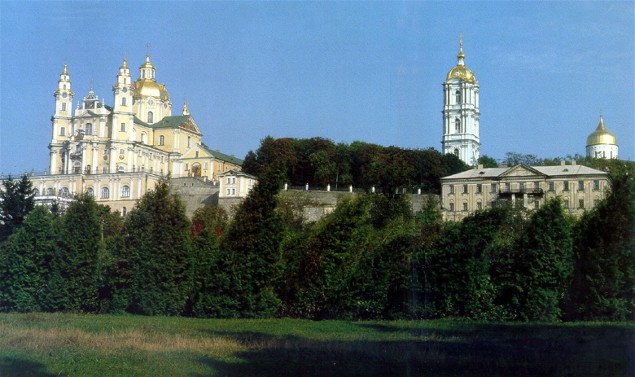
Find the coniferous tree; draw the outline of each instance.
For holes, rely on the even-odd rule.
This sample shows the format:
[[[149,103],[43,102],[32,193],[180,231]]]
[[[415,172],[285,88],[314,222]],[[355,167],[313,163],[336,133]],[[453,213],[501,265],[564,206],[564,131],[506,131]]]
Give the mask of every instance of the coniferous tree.
[[[61,278],[57,263],[59,252],[55,240],[55,229],[52,215],[45,207],[37,207],[27,215],[23,223],[1,248],[0,265],[0,311],[17,311],[21,312],[58,310],[63,304],[59,301],[67,295],[64,284],[59,284]]]
[[[13,232],[17,228],[21,225],[27,215],[34,207],[35,199],[32,184],[27,175],[25,173],[18,182],[10,176],[2,182],[4,189],[0,191],[0,242],[8,238]]]
[[[268,167],[261,175],[258,182],[238,209],[221,246],[222,254],[217,268],[226,275],[216,288],[219,293],[219,298],[227,303],[228,311],[224,314],[228,316],[260,317],[273,315],[279,308],[280,302],[273,289],[274,281],[277,276],[281,252],[280,245],[285,233],[284,225],[281,216],[275,211],[277,204],[277,193],[283,181],[284,167],[279,164],[275,164]]]
[[[123,234],[123,246],[119,252],[114,255],[118,280],[115,289],[115,309],[121,309],[120,305],[125,302],[127,310],[133,313],[151,315],[177,315],[183,312],[191,286],[191,267],[190,223],[185,214],[184,206],[176,195],[171,195],[168,180],[161,180],[152,190],[145,194],[134,209],[130,211],[125,220]]]
[[[99,257],[101,245],[101,226],[98,206],[92,196],[87,194],[80,194],[72,203],[61,218],[60,239],[59,243],[63,256],[61,262],[67,290],[70,294],[67,310],[95,312],[98,308],[99,264]]]

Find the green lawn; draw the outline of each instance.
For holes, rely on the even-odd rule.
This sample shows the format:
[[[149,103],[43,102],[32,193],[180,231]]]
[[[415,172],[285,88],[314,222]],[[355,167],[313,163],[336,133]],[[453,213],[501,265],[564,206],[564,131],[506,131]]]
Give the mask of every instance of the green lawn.
[[[488,323],[444,320],[434,321],[374,321],[370,322],[282,320],[212,320],[166,317],[58,314],[0,314],[0,376],[330,376],[635,376],[635,323],[611,324],[595,323],[547,324]]]

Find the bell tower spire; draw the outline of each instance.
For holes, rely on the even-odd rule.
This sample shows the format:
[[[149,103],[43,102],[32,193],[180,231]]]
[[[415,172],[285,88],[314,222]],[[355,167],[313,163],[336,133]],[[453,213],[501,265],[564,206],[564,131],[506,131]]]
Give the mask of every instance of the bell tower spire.
[[[56,174],[62,166],[62,149],[63,143],[69,139],[73,132],[72,127],[72,104],[74,93],[71,89],[71,83],[70,74],[67,65],[65,64],[58,80],[58,84],[57,88],[53,94],[55,98],[55,108],[52,120],[52,137],[49,145],[50,153],[50,164],[49,168],[51,174]]]
[[[479,122],[480,118],[479,103],[479,94],[480,86],[472,71],[466,67],[464,62],[463,41],[461,33],[459,40],[459,51],[457,55],[457,65],[450,70],[444,83],[443,131],[442,148],[444,154],[454,154],[468,165],[476,165],[480,156]]]

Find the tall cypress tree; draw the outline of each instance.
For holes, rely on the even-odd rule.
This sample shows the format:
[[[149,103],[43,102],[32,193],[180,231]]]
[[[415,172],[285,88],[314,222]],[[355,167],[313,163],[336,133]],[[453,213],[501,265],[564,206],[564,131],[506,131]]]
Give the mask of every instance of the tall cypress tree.
[[[171,194],[168,180],[162,180],[150,191],[144,195],[136,207],[128,215],[124,224],[123,248],[115,257],[117,261],[117,272],[120,277],[116,289],[117,301],[126,300],[127,310],[134,313],[152,315],[180,315],[184,310],[191,284],[190,265],[191,265],[190,224],[183,205],[177,196]]]
[[[10,176],[3,182],[4,189],[0,191],[0,242],[8,238],[13,232],[17,228],[21,225],[27,215],[34,207],[34,196],[32,184],[25,173],[18,182]]]
[[[65,292],[59,292],[58,289],[64,287],[54,283],[59,282],[60,275],[56,265],[59,251],[55,242],[55,237],[52,214],[45,207],[36,207],[25,219],[23,223],[2,247],[0,261],[0,310],[25,312],[32,311],[48,311],[57,309],[59,305],[58,299],[65,296]]]
[[[87,194],[80,194],[71,204],[61,219],[60,241],[63,257],[61,261],[67,288],[70,294],[68,310],[93,312],[97,310],[98,287],[99,279],[98,272],[99,252],[101,245],[101,227],[98,207],[93,197]]]

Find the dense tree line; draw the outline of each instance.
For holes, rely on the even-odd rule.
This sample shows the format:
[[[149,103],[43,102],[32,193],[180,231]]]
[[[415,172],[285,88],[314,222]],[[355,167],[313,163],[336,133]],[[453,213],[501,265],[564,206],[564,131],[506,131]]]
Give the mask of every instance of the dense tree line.
[[[334,188],[348,188],[349,184],[355,187],[368,189],[375,186],[377,190],[388,193],[397,188],[412,190],[420,189],[424,192],[440,193],[440,178],[469,169],[469,167],[454,155],[444,155],[433,149],[404,149],[392,146],[386,147],[357,141],[350,144],[336,144],[329,140],[317,137],[306,139],[297,139],[287,138],[275,139],[269,136],[262,140],[260,146],[255,152],[251,151],[246,155],[243,166],[245,172],[258,176],[273,163],[281,164],[286,183],[297,186],[302,186],[306,184],[324,187],[329,184]]]
[[[611,188],[608,198],[579,219],[569,218],[557,199],[532,212],[503,207],[479,211],[460,222],[442,222],[435,202],[431,199],[420,213],[412,214],[407,196],[383,193],[354,195],[339,205],[332,214],[315,223],[299,223],[295,211],[279,201],[276,194],[287,177],[288,167],[283,160],[263,168],[258,183],[231,220],[220,208],[201,208],[189,220],[179,199],[171,193],[168,181],[161,182],[124,218],[97,204],[90,196],[81,196],[62,214],[55,214],[43,207],[32,208],[28,178],[19,187],[14,180],[5,183],[4,197],[26,205],[3,206],[2,219],[22,219],[14,224],[10,235],[0,244],[0,311],[63,311],[207,317],[262,317],[285,316],[316,319],[343,318],[431,318],[454,317],[494,320],[635,320],[635,169],[632,163],[610,162]]]

